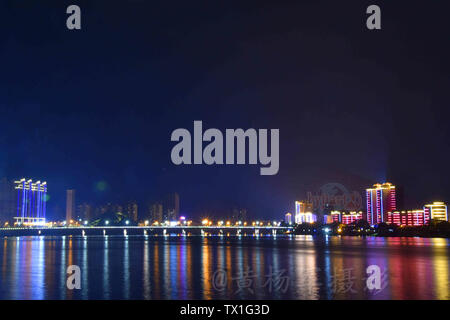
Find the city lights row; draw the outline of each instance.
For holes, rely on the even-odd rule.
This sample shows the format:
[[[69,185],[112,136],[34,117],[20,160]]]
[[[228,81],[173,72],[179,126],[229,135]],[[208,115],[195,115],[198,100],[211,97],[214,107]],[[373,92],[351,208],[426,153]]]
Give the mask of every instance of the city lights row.
[[[367,220],[369,224],[373,226],[382,223],[395,224],[399,226],[419,226],[426,225],[431,219],[437,221],[449,221],[448,216],[447,207],[444,202],[434,202],[431,204],[427,204],[421,209],[402,211],[397,211],[396,187],[392,184],[387,182],[382,184],[376,184],[371,188],[366,189],[366,206],[367,210],[365,214],[361,211],[357,212],[351,212],[331,211],[331,213],[323,215],[320,220],[318,215],[313,213],[313,208],[312,203],[305,201],[295,201],[295,213],[293,217],[291,213],[285,214],[285,223],[290,224],[296,224],[320,222],[327,224],[335,222],[345,224],[349,224],[362,219]]]

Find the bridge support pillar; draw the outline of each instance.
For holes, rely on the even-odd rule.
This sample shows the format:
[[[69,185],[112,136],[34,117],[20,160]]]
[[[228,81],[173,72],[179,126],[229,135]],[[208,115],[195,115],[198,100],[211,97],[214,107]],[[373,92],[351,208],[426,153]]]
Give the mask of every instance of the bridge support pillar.
[[[147,230],[144,230],[143,232],[145,236],[148,234]]]
[[[103,236],[106,236],[106,231],[107,230],[103,229]]]
[[[163,236],[167,236],[167,229],[163,229]]]
[[[272,235],[275,236],[277,235],[277,230],[276,229],[272,229]]]
[[[237,235],[240,236],[241,236],[241,234],[242,230],[240,229],[237,230]]]
[[[204,236],[205,234],[204,230],[202,228],[201,230],[201,236]]]
[[[186,236],[186,232],[185,229],[182,229],[182,236]]]
[[[255,236],[259,236],[259,229],[255,229],[255,233],[254,231]]]
[[[127,236],[127,231],[125,228],[123,231],[123,235],[126,236]]]
[[[82,235],[84,238],[85,234],[85,230],[82,230]]]

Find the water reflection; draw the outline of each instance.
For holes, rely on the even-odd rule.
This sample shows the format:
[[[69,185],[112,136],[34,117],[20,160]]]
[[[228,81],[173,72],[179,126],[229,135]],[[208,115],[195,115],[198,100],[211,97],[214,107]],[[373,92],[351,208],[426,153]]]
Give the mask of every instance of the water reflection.
[[[124,247],[123,268],[123,282],[124,286],[123,297],[125,299],[129,299],[130,297],[130,276],[129,255],[129,245],[128,236],[125,236],[124,241]]]
[[[445,249],[448,245],[448,240],[439,238],[430,240],[434,243],[432,247],[433,248],[434,258],[433,268],[435,295],[437,299],[442,300],[449,299],[450,294],[449,285],[449,259],[448,255],[443,254],[442,249]]]
[[[317,239],[310,236],[280,237],[180,237],[122,236],[75,237],[38,237],[4,238],[0,250],[0,299],[253,299],[450,299],[450,245],[448,239],[326,237]],[[367,275],[366,270],[369,265],[377,265],[382,270],[382,290],[369,291],[366,286]],[[67,290],[67,266],[75,264],[81,267],[81,290]],[[217,269],[221,271],[224,277],[219,284],[212,282]]]
[[[203,299],[210,299],[212,298],[211,293],[211,270],[212,266],[211,259],[212,261],[211,252],[211,247],[208,243],[209,239],[208,238],[204,238],[204,242],[202,246],[202,258],[201,263],[202,271]]]
[[[88,262],[88,256],[87,237],[85,236],[82,241],[82,249],[81,247],[82,261],[81,267],[82,275],[82,288],[84,288],[84,290],[82,290],[82,298],[84,299],[88,299],[89,287],[89,276],[88,269],[89,271]]]
[[[66,263],[66,236],[63,236],[62,238],[60,251],[60,255],[61,259],[60,258],[59,282],[64,285],[61,286],[59,291],[60,295],[60,299],[65,299],[66,297],[66,292],[64,284],[66,283],[66,276],[67,278],[66,271],[67,270]]]
[[[149,263],[150,265],[149,253],[149,249],[147,237],[146,235],[146,239],[144,243],[143,258],[143,290],[144,288],[143,296],[145,300],[151,299],[150,290],[151,286],[150,285],[150,270]]]
[[[102,262],[103,268],[103,292],[105,300],[110,298],[110,290],[109,261],[109,241],[108,236],[104,236],[103,245],[104,243],[103,256],[103,264]]]

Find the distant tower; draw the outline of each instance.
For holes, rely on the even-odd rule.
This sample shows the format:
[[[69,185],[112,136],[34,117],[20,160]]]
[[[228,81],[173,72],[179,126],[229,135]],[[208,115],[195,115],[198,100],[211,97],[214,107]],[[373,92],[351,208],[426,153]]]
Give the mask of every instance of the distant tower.
[[[375,225],[382,222],[388,222],[388,212],[396,210],[396,191],[395,186],[390,183],[386,183],[380,184],[376,184],[371,188],[366,189],[367,213],[367,220],[370,225]]]
[[[75,212],[75,191],[74,189],[70,189],[66,191],[66,225],[69,225],[71,220],[73,220]]]
[[[129,201],[126,206],[126,213],[131,220],[135,222],[139,221],[138,220],[138,206],[136,202],[137,201]]]
[[[178,220],[179,216],[180,208],[180,201],[178,193],[175,192],[167,196],[166,202],[164,206],[165,214],[163,218],[167,220],[172,221]]]
[[[156,222],[161,223],[163,220],[163,207],[161,203],[155,203],[150,206],[150,219],[152,223]]]

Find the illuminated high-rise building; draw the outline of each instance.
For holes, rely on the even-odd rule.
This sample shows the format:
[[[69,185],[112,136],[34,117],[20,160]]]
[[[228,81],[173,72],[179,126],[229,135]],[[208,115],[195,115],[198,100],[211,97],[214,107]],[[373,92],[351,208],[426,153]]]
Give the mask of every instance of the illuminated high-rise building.
[[[66,223],[68,226],[75,217],[75,191],[74,189],[70,189],[66,191]]]
[[[449,221],[448,219],[447,208],[446,204],[443,202],[433,202],[432,204],[428,204],[424,206],[424,212],[431,218],[429,219],[444,221]]]
[[[292,223],[292,214],[290,213],[286,213],[285,216],[285,223],[289,225],[293,224]]]
[[[17,216],[13,218],[15,219],[18,225],[41,225],[45,224],[46,210],[46,203],[47,199],[46,195],[47,191],[47,183],[39,181],[33,182],[31,179],[27,180],[25,178],[14,182],[17,193]]]
[[[395,186],[390,183],[384,183],[382,184],[376,184],[371,188],[366,189],[367,213],[367,220],[371,226],[383,222],[388,222],[388,211],[396,211],[396,191]]]
[[[311,203],[307,201],[295,201],[295,214],[294,219],[295,223],[299,224],[304,223],[312,223],[317,221],[317,217],[316,215],[312,213],[312,203]]]

